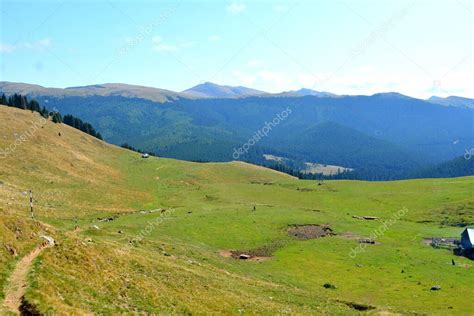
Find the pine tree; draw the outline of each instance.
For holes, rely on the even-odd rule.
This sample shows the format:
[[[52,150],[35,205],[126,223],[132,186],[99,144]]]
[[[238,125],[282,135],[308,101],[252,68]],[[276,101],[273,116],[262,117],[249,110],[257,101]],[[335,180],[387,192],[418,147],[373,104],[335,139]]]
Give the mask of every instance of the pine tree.
[[[49,114],[47,109],[45,109],[47,108],[43,106],[43,107],[40,113],[41,113],[41,114],[44,118],[48,118]]]
[[[60,114],[61,113],[55,112],[54,112],[52,116],[52,121],[55,123],[62,123],[62,118]]]
[[[37,112],[41,113],[41,109],[38,102],[35,100],[31,100],[28,105],[28,107],[31,111],[36,112]]]
[[[19,108],[21,107],[21,103],[19,95],[16,94],[16,92],[13,96],[13,100],[12,102],[14,107]]]
[[[8,105],[8,102],[6,97],[5,94],[2,94],[1,98],[0,96],[0,104],[4,105]]]
[[[20,100],[20,108],[23,109],[27,109],[28,107],[28,101],[26,96],[21,96],[21,95],[19,96]]]

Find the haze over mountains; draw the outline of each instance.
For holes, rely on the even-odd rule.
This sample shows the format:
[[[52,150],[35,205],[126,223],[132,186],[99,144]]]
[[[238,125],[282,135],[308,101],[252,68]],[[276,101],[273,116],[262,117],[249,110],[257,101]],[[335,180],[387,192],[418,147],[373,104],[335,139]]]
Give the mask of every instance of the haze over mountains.
[[[202,84],[179,93],[168,90],[121,84],[104,84],[60,89],[20,83],[0,82],[0,91],[6,94],[21,93],[37,99],[42,105],[57,109],[63,114],[71,114],[89,122],[101,133],[105,140],[119,145],[123,143],[164,156],[188,160],[211,161],[228,161],[237,159],[232,154],[250,140],[269,122],[285,111],[292,113],[272,126],[265,137],[258,138],[239,159],[257,164],[268,165],[263,154],[271,154],[288,159],[292,163],[288,166],[301,171],[307,162],[334,165],[354,169],[352,177],[366,179],[395,179],[424,168],[428,168],[463,155],[467,149],[474,148],[474,109],[458,103],[459,97],[422,100],[395,93],[380,93],[369,96],[340,96],[306,89],[280,94],[270,94],[249,88],[224,86],[208,83]],[[463,104],[471,100],[462,98]]]
[[[468,107],[473,108],[474,106],[474,99],[472,99],[461,97],[455,96],[451,96],[444,98],[439,97],[435,96],[433,96],[428,99],[429,102],[441,105],[447,106]]]
[[[207,82],[202,84],[197,85],[189,89],[183,91],[182,93],[193,97],[197,97],[212,98],[210,97],[219,98],[240,97],[247,96],[251,96],[269,94],[265,92],[240,86],[236,87],[221,85],[214,84],[214,83]]]
[[[0,91],[8,95],[9,94],[17,93],[33,97],[44,95],[49,95],[58,97],[63,96],[120,96],[132,98],[141,98],[157,102],[165,102],[170,99],[181,98],[189,98],[193,99],[202,98],[229,98],[259,96],[306,96],[329,97],[342,97],[333,93],[304,88],[276,93],[271,93],[242,86],[235,86],[221,85],[209,82],[202,83],[185,90],[181,92],[177,92],[165,89],[120,83],[109,83],[70,87],[64,88],[52,88],[34,84],[4,81],[0,81]],[[441,97],[433,96],[425,100],[431,103],[448,106],[470,107],[474,107],[474,99],[457,96]],[[391,92],[389,93],[378,93],[373,95],[389,95],[403,97],[408,97],[398,93]]]
[[[229,98],[255,96],[306,96],[329,97],[340,97],[337,94],[305,88],[272,94],[267,92],[241,86],[232,87],[234,86],[220,85],[209,82],[202,83],[181,92],[177,92],[165,89],[136,85],[117,83],[109,83],[62,88],[46,87],[35,84],[1,81],[0,84],[0,91],[8,95],[9,94],[17,93],[33,97],[38,95],[65,96],[120,96],[134,98],[142,98],[157,102],[163,102],[177,97],[194,99],[199,98]],[[450,96],[445,98],[433,96],[426,100],[435,104],[450,106],[470,107],[474,106],[474,99],[455,96]],[[395,95],[404,96],[397,93],[392,93]],[[386,95],[390,93],[382,93]]]
[[[337,95],[332,93],[326,92],[316,91],[312,89],[304,88],[302,88],[298,90],[293,90],[288,92],[287,94],[296,95],[306,96],[306,95],[322,97],[337,97]]]

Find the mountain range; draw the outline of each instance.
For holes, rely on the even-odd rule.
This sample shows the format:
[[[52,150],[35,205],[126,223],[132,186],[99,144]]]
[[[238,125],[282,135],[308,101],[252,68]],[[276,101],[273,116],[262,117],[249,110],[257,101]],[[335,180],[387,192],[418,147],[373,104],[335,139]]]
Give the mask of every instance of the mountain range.
[[[142,150],[152,152],[162,156],[196,161],[228,161],[236,159],[264,165],[270,163],[263,157],[268,154],[286,158],[292,162],[291,168],[303,169],[308,162],[333,165],[354,169],[353,176],[357,178],[375,180],[400,178],[417,170],[428,168],[463,155],[467,149],[474,148],[474,109],[451,102],[447,104],[413,98],[396,93],[381,93],[370,96],[353,96],[328,94],[306,90],[280,94],[271,94],[243,87],[231,87],[205,83],[181,92],[138,86],[119,84],[104,84],[62,89],[19,83],[0,82],[0,91],[6,94],[21,93],[36,99],[50,109],[56,108],[63,114],[71,114],[92,124],[106,140],[118,145],[126,143]],[[251,144],[245,153],[236,158],[234,152],[246,144]],[[267,125],[267,136],[255,138],[256,134],[264,130]],[[285,118],[280,117],[284,112],[288,112]]]
[[[33,97],[46,96],[58,98],[77,97],[102,96],[106,97],[113,96],[119,96],[129,98],[139,98],[161,103],[184,96],[179,93],[168,90],[142,86],[117,83],[109,83],[75,87],[62,88],[49,88],[38,85],[23,83],[0,82],[0,91],[8,95],[16,93]]]
[[[193,97],[202,98],[221,98],[240,97],[262,95],[268,94],[269,93],[241,86],[236,87],[213,84],[215,83],[206,82],[207,83],[200,84],[189,89],[182,91],[184,95]]]
[[[444,98],[439,97],[435,96],[433,96],[428,99],[429,102],[441,105],[448,106],[466,107],[470,108],[474,108],[474,99],[472,99],[461,97],[455,96],[451,96]]]
[[[204,98],[234,98],[256,96],[274,96],[278,97],[283,96],[293,96],[342,97],[333,93],[304,88],[277,93],[271,93],[242,86],[236,86],[220,85],[209,82],[202,83],[180,92],[157,88],[144,86],[119,83],[109,83],[63,88],[49,88],[34,84],[0,81],[0,91],[8,95],[16,93],[33,97],[48,95],[56,97],[77,96],[119,96],[131,98],[140,98],[162,103],[179,98],[193,99]],[[433,96],[425,100],[431,103],[441,105],[463,107],[474,107],[474,99],[467,98],[456,96],[450,96],[445,98]],[[408,97],[398,93],[381,93],[386,96],[391,95],[393,96]]]

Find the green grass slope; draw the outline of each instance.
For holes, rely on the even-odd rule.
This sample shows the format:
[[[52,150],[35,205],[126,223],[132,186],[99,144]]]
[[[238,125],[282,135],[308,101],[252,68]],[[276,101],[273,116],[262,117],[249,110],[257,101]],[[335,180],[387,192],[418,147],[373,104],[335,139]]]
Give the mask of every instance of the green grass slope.
[[[156,158],[142,159],[138,154],[109,145],[66,126],[46,122],[0,161],[0,221],[3,225],[12,219],[23,222],[35,233],[43,229],[35,225],[47,225],[57,239],[57,246],[45,250],[33,266],[25,298],[34,310],[59,314],[169,313],[182,314],[222,313],[227,314],[355,314],[361,312],[353,307],[368,306],[373,313],[470,314],[472,309],[465,298],[474,294],[470,281],[474,276],[471,260],[453,256],[449,250],[433,249],[423,243],[423,238],[435,236],[457,237],[462,230],[458,225],[474,224],[474,177],[385,182],[328,181],[318,186],[316,182],[303,181],[266,169],[238,162],[201,164]],[[0,106],[0,148],[9,148],[40,117],[25,111]],[[317,239],[299,240],[287,235],[288,226],[298,224],[330,224],[335,235]],[[264,260],[238,260],[220,255],[231,250],[241,250],[270,256]],[[370,245],[355,255],[350,256],[359,245],[358,239],[382,230],[382,225],[387,229],[377,238],[378,244]],[[0,261],[2,289],[16,259],[2,248],[9,261]],[[30,189],[34,192],[37,221],[28,219],[28,200],[22,193]],[[32,248],[37,236],[27,240],[16,240],[17,247]],[[380,217],[378,221],[357,220],[353,215],[370,215]],[[0,241],[3,246],[11,239],[2,232]],[[324,283],[332,283],[337,289],[324,289]],[[432,285],[441,285],[441,291],[429,291]],[[393,215],[403,209],[401,218],[395,220]],[[111,221],[99,220],[111,216]]]

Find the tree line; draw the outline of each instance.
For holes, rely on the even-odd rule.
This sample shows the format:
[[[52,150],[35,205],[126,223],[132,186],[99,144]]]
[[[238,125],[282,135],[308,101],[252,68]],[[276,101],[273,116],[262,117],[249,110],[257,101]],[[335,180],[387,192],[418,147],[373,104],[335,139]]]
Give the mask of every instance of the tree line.
[[[153,152],[147,152],[140,149],[136,148],[132,146],[127,143],[122,143],[124,144],[119,145],[123,148],[140,153],[142,154],[147,153],[148,155],[158,157],[158,154],[157,154]]]
[[[7,97],[4,93],[0,97],[0,104],[25,110],[29,110],[33,112],[37,112],[43,117],[47,119],[51,118],[52,122],[57,123],[63,123],[77,129],[101,140],[103,139],[101,134],[95,130],[91,124],[85,122],[80,119],[69,114],[63,117],[58,111],[49,111],[45,106],[41,107],[39,103],[35,100],[29,100],[26,96],[16,93]]]
[[[63,123],[82,131],[97,138],[102,140],[102,137],[100,133],[95,130],[93,126],[89,123],[85,122],[78,118],[73,116],[73,115],[68,114],[63,117],[62,120]]]

